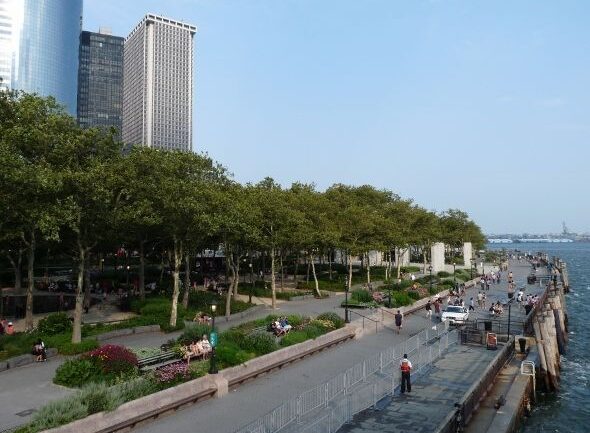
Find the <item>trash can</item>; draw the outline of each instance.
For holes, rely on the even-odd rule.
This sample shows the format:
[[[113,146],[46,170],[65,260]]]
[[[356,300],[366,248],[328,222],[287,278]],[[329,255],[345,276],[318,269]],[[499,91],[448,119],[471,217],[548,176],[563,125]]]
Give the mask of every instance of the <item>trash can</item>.
[[[492,322],[490,321],[484,321],[484,327],[485,331],[492,331]]]
[[[519,347],[520,347],[520,351],[521,353],[525,353],[526,347],[526,342],[527,342],[526,338],[522,338],[522,337],[518,339]]]

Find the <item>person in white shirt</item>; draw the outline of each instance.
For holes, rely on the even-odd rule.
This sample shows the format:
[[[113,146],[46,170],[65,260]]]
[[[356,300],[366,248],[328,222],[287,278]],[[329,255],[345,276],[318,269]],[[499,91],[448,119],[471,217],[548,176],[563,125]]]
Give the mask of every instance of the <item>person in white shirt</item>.
[[[405,354],[400,362],[401,378],[401,393],[404,394],[407,388],[408,393],[411,392],[411,381],[410,377],[412,366],[411,362],[407,359],[407,354]]]

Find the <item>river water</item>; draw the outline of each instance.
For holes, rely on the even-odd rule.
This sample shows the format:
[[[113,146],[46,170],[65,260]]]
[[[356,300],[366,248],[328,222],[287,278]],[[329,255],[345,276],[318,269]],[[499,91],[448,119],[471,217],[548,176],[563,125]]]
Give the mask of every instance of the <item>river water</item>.
[[[588,303],[590,296],[590,243],[575,243],[553,244],[538,243],[532,244],[489,245],[489,249],[516,249],[527,252],[543,251],[548,253],[550,257],[557,256],[564,260],[568,266],[571,293],[565,296],[569,319],[569,342],[566,355],[562,356],[561,388],[559,393],[552,395],[544,395],[540,397],[531,417],[526,420],[520,431],[524,433],[556,432],[567,433],[590,432],[590,336],[586,316],[590,311]]]

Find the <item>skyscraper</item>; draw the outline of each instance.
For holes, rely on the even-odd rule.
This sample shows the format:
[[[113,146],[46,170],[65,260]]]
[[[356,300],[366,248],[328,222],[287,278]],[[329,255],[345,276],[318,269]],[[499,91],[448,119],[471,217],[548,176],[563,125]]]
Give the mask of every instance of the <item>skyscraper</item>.
[[[78,48],[82,17],[82,0],[0,0],[0,75],[3,87],[22,90],[44,96],[54,96],[59,103],[65,106],[70,114],[76,115],[78,59]]]
[[[80,36],[79,66],[78,81],[78,104],[77,108],[79,124],[84,127],[115,127],[120,137],[122,126],[123,66],[123,54],[124,38],[110,35],[110,29],[101,28],[98,33],[83,31]]]
[[[124,55],[123,130],[122,137],[125,144],[141,144],[146,146],[172,150],[192,151],[192,112],[194,35],[197,30],[195,26],[152,14],[147,14],[125,40]]]

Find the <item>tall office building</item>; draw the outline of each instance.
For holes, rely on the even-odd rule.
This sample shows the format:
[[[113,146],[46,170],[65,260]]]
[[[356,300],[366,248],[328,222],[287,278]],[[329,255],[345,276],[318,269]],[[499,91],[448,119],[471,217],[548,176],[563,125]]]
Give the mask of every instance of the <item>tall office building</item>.
[[[99,127],[104,128],[115,127],[120,137],[122,126],[123,66],[123,54],[124,38],[111,35],[110,29],[101,28],[98,33],[83,31],[80,36],[79,66],[78,81],[78,101],[77,108],[79,124],[84,127]]]
[[[78,60],[78,49],[82,18],[82,0],[0,0],[0,76],[2,80],[1,86],[47,96],[54,96],[59,103],[65,106],[70,114],[76,115]]]
[[[124,55],[123,130],[122,137],[124,143],[129,145],[138,144],[162,149],[191,151],[192,146],[193,59],[195,26],[152,14],[147,14],[125,40]]]

